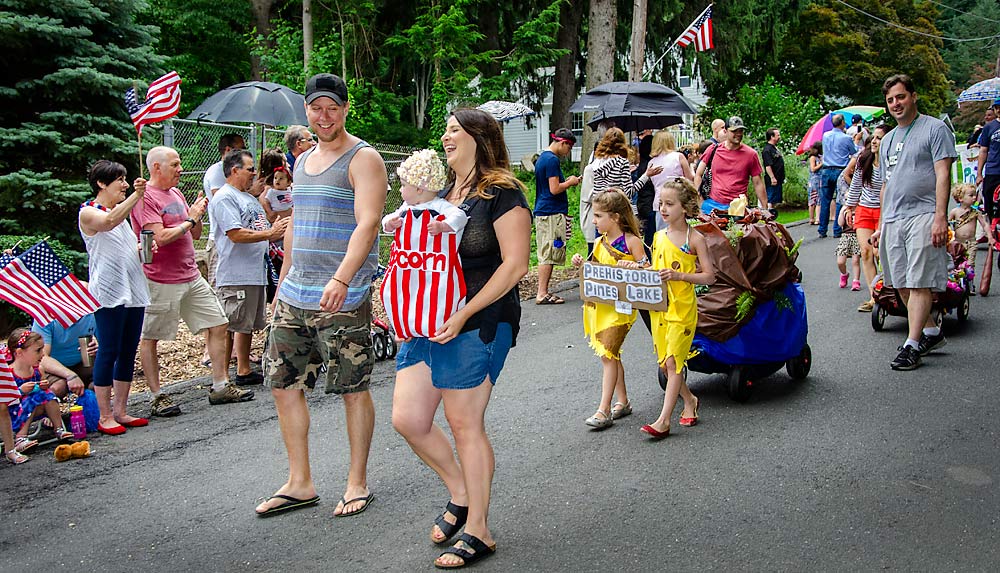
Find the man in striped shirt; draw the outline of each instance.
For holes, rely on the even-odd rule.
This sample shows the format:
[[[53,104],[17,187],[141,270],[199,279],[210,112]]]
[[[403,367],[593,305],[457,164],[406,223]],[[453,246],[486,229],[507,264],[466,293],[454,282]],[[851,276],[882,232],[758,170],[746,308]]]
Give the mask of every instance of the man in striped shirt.
[[[374,409],[368,386],[374,362],[371,335],[371,282],[378,263],[378,231],[388,186],[386,167],[380,155],[365,142],[345,131],[345,122],[349,108],[347,86],[340,77],[330,74],[317,74],[306,83],[305,106],[311,129],[319,143],[296,159],[293,196],[295,208],[284,237],[285,260],[281,272],[264,362],[265,382],[272,390],[289,459],[289,479],[275,494],[255,509],[260,517],[316,504],[319,500],[311,475],[308,456],[309,411],[303,391],[314,388],[320,375],[325,375],[325,391],[342,395],[346,410],[347,432],[351,453],[347,487],[333,515],[348,516],[363,512],[374,498],[367,487],[367,462],[374,425]]]

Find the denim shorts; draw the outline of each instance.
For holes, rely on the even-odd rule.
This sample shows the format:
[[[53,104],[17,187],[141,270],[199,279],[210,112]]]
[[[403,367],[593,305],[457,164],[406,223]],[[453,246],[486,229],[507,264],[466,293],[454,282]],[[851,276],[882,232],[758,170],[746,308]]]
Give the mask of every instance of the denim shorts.
[[[500,323],[493,341],[489,343],[482,343],[479,329],[462,333],[450,341],[444,344],[435,343],[426,338],[413,338],[401,345],[396,356],[396,371],[424,362],[430,368],[433,387],[440,389],[470,389],[478,387],[488,376],[492,384],[496,383],[512,344],[512,329],[510,324]]]

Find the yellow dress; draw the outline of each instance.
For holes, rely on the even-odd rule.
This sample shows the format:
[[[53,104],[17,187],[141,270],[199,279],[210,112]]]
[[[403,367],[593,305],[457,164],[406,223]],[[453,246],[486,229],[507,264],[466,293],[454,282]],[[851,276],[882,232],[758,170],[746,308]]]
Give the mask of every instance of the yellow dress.
[[[653,341],[659,364],[663,365],[670,356],[674,357],[677,373],[680,373],[688,357],[697,324],[697,302],[693,284],[685,281],[667,281],[668,310],[662,312],[650,311]],[[685,252],[671,241],[667,235],[667,229],[655,233],[652,247],[651,268],[656,270],[669,268],[684,273],[696,273],[697,254]],[[690,236],[690,227],[688,227],[688,239]],[[689,246],[689,240],[684,246]]]
[[[633,310],[631,314],[626,315],[618,313],[613,305],[590,302],[585,302],[583,316],[585,334],[590,337],[590,345],[599,357],[620,360],[620,351],[625,338],[637,317],[637,311]],[[620,260],[631,261],[636,260],[631,254],[627,254],[608,244],[606,235],[602,235],[595,243],[591,260],[598,263],[610,265],[616,265]]]

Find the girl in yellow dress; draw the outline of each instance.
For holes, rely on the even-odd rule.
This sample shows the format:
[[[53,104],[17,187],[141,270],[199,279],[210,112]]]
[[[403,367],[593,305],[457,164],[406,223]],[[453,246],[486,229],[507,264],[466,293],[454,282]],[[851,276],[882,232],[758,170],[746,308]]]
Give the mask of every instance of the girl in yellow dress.
[[[636,319],[638,313],[634,310],[629,314],[619,314],[613,304],[586,302],[584,306],[584,331],[590,338],[590,345],[601,359],[603,368],[601,401],[597,412],[584,422],[592,428],[603,429],[612,425],[614,419],[631,414],[631,405],[628,399],[620,351],[625,338]],[[645,253],[638,221],[633,213],[631,203],[624,193],[613,187],[593,197],[592,203],[594,224],[601,235],[595,243],[590,260],[597,263],[622,266],[642,264],[648,264]],[[573,266],[580,267],[584,260],[578,253],[572,260]],[[615,395],[618,400],[612,409],[612,400]]]
[[[662,184],[660,213],[668,227],[656,233],[653,239],[651,268],[658,270],[661,278],[666,281],[669,307],[665,312],[651,312],[652,334],[659,364],[668,378],[663,408],[657,421],[643,426],[640,430],[656,439],[662,439],[669,434],[671,415],[679,394],[683,397],[684,405],[679,424],[693,427],[698,421],[698,400],[689,390],[682,372],[689,353],[697,322],[697,305],[694,284],[711,284],[715,282],[714,266],[704,238],[700,233],[692,231],[686,219],[699,213],[697,191],[687,179],[677,178]]]

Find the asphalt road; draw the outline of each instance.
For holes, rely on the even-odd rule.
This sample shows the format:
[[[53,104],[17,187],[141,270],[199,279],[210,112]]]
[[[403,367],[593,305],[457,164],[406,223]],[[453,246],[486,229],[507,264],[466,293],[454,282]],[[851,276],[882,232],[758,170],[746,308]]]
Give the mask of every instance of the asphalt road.
[[[811,227],[799,226],[791,234],[808,236],[799,260],[809,307],[813,369],[807,381],[793,384],[783,371],[755,383],[751,401],[737,405],[726,396],[722,376],[690,375],[691,389],[702,399],[701,424],[691,429],[674,424],[670,438],[650,443],[637,428],[655,418],[662,404],[649,335],[640,323],[625,344],[624,361],[635,413],[604,432],[590,432],[583,424],[598,402],[600,367],[583,337],[578,296],[570,289],[564,306],[525,305],[521,336],[496,387],[487,418],[497,457],[491,524],[499,552],[476,568],[482,571],[686,570],[721,571],[996,571],[1000,565],[997,427],[996,351],[997,296],[973,299],[970,321],[963,327],[946,318],[949,344],[912,373],[891,372],[888,364],[905,335],[905,319],[890,317],[883,332],[873,332],[867,315],[855,311],[862,294],[836,288],[835,239],[816,240]],[[92,436],[93,457],[57,464],[45,448],[24,466],[0,468],[0,570],[147,571],[429,571],[439,550],[428,541],[429,527],[447,499],[446,491],[390,426],[393,365],[385,361],[377,366],[372,391],[378,412],[368,482],[377,499],[367,512],[338,520],[331,514],[343,490],[348,458],[342,400],[319,393],[310,397],[312,468],[322,501],[318,506],[265,520],[254,517],[253,506],[285,481],[287,467],[272,400],[262,388],[253,403],[209,407],[205,389],[188,383],[177,397],[185,414],[115,438]],[[149,405],[139,396],[134,409],[140,413]]]

